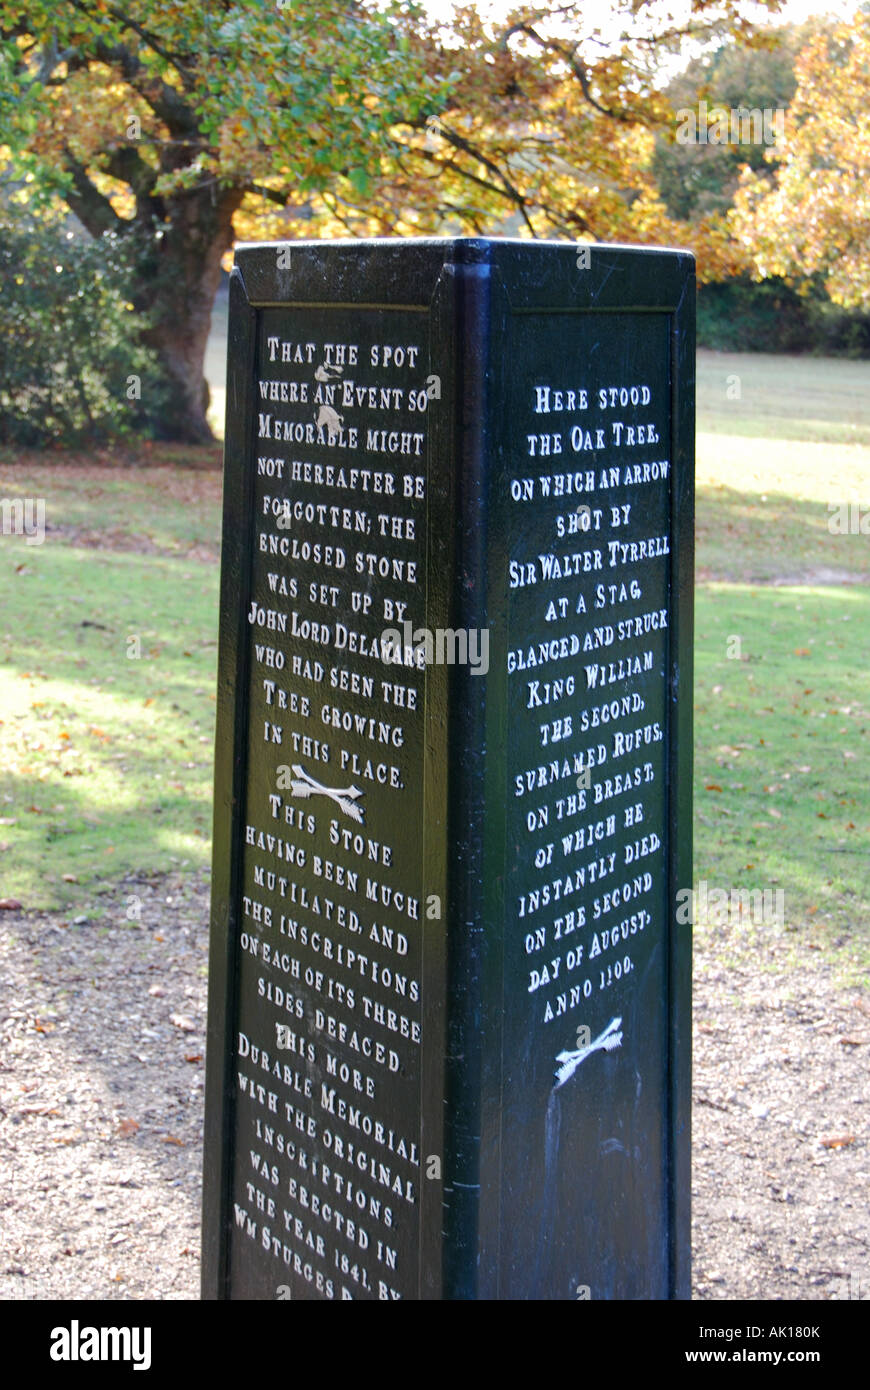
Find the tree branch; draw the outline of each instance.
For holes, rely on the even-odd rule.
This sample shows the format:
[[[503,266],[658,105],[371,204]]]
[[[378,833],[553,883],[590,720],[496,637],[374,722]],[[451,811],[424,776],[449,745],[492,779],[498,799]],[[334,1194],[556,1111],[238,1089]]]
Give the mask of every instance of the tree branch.
[[[511,27],[510,34],[521,32],[537,44],[542,53],[549,51],[558,55],[569,67],[578,81],[585,101],[601,114],[615,120],[624,122],[630,119],[626,114],[614,111],[604,106],[596,100],[592,94],[588,73],[577,57],[576,45],[568,50],[565,45],[554,39],[548,39],[539,34],[530,24],[519,23]]]
[[[106,172],[114,178],[129,185],[138,199],[149,196],[159,175],[141,156],[136,149],[128,145],[119,145],[105,152],[104,167]]]
[[[452,146],[476,159],[488,169],[501,186],[492,185],[451,162],[448,166],[454,168],[466,178],[506,198],[515,205],[522,215],[533,235],[533,230],[524,209],[525,201],[523,194],[514,186],[506,174],[488,157],[462,136],[440,124],[438,133]],[[423,151],[425,155],[434,158],[429,151]]]
[[[242,192],[253,194],[275,203],[284,208],[288,207],[287,200],[290,194],[277,190],[270,189],[262,185],[254,183],[250,183],[243,186]]]
[[[169,84],[149,73],[139,58],[123,45],[111,46],[98,39],[94,51],[100,61],[118,68],[124,78],[175,136],[198,136],[199,129],[195,114],[185,99]]]
[[[156,36],[121,10],[113,6],[108,8],[108,13],[124,28],[131,30],[154,52],[178,72],[186,91],[193,91],[194,82],[187,63],[180,56],[174,55],[161,44]],[[100,22],[100,18],[84,0],[68,0],[72,7],[89,19]]]
[[[124,220],[116,214],[109,200],[100,193],[89,178],[84,167],[76,158],[69,146],[65,144],[63,154],[65,164],[72,176],[74,186],[66,192],[65,198],[70,208],[92,235],[98,237],[107,231],[117,231],[125,225]]]
[[[31,79],[33,83],[48,86],[62,86],[65,79],[53,77],[56,69],[65,63],[70,73],[87,70],[94,59],[119,70],[123,78],[142,98],[152,111],[167,127],[173,136],[187,138],[191,143],[199,134],[199,126],[195,112],[183,96],[170,84],[151,73],[138,56],[123,44],[111,44],[100,38],[94,38],[91,51],[73,47],[59,53],[56,41],[53,37],[43,47],[40,66]],[[26,25],[0,29],[0,36],[8,38],[28,32]],[[88,6],[80,0],[69,0],[73,7],[88,18],[94,18]],[[22,52],[18,61],[19,68],[24,68],[26,54]],[[191,90],[193,85],[188,76],[185,89]],[[130,22],[129,26],[138,32],[141,27]]]

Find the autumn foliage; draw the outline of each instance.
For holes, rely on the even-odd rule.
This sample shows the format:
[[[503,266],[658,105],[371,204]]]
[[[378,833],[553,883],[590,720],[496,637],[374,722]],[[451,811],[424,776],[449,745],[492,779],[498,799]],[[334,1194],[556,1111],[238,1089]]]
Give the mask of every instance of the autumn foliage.
[[[773,187],[763,175],[745,172],[730,220],[735,235],[751,254],[758,276],[821,277],[833,302],[870,310],[870,34],[870,14],[858,12],[853,21],[814,37],[796,60],[797,91],[788,113],[785,145],[770,154],[775,176]]]
[[[790,264],[829,275],[832,290],[845,295],[858,274],[866,212],[848,200],[867,173],[866,115],[846,107],[851,84],[866,82],[866,34],[844,32],[832,51],[815,48],[801,58],[796,157],[771,195],[762,175],[748,176],[740,195],[744,218],[730,227],[720,208],[690,221],[670,215],[655,178],[655,136],[673,141],[675,123],[663,76],[691,44],[756,43],[758,14],[778,11],[780,0],[690,0],[679,10],[667,0],[615,0],[614,4],[558,3],[518,7],[498,22],[483,20],[476,6],[459,7],[448,25],[435,21],[413,0],[304,0],[284,6],[269,0],[146,0],[132,8],[105,0],[0,0],[0,150],[22,197],[63,200],[94,237],[109,232],[132,241],[137,269],[132,298],[149,323],[146,338],[175,388],[166,423],[182,438],[208,438],[202,364],[214,293],[234,240],[307,236],[481,233],[683,245],[696,250],[702,281]],[[843,163],[845,139],[859,142],[855,167]],[[790,209],[794,235],[782,233]],[[837,72],[825,82],[832,52]]]

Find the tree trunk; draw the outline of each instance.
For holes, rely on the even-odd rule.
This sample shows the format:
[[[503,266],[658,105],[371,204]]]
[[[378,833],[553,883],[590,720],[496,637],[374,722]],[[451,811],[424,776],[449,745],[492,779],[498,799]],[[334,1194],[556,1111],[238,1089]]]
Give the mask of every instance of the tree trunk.
[[[210,393],[203,370],[213,304],[220,281],[221,257],[232,244],[232,216],[244,196],[236,190],[198,190],[177,194],[162,201],[160,228],[151,228],[140,272],[140,285],[135,306],[147,312],[152,322],[143,339],[158,355],[166,378],[168,400],[160,405],[159,432],[166,438],[189,443],[212,442],[214,437],[206,417]]]

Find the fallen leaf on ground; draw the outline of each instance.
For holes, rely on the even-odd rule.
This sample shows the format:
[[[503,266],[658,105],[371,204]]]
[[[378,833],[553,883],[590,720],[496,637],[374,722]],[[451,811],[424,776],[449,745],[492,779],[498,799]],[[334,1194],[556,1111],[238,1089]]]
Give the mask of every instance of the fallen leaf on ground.
[[[137,1131],[140,1127],[138,1123],[134,1120],[125,1118],[120,1121],[118,1128],[118,1132],[121,1137],[129,1137]]]

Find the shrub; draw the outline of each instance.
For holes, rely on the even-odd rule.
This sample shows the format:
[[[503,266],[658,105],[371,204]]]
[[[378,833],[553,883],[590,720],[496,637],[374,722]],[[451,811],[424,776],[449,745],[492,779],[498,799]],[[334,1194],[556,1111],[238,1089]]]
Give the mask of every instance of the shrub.
[[[811,286],[808,294],[801,294],[786,281],[773,277],[757,283],[745,278],[701,285],[698,290],[697,326],[698,346],[720,351],[798,353],[853,357],[870,357],[870,315],[833,305],[819,286]]]
[[[699,286],[697,331],[699,346],[723,351],[800,352],[811,350],[807,302],[782,280],[770,280],[756,283],[740,278],[729,281]]]
[[[0,209],[0,441],[38,447],[51,442],[73,444],[156,430],[165,393],[155,355],[142,344],[140,336],[148,322],[129,303],[133,249],[112,233],[97,239],[71,229],[58,217]]]

